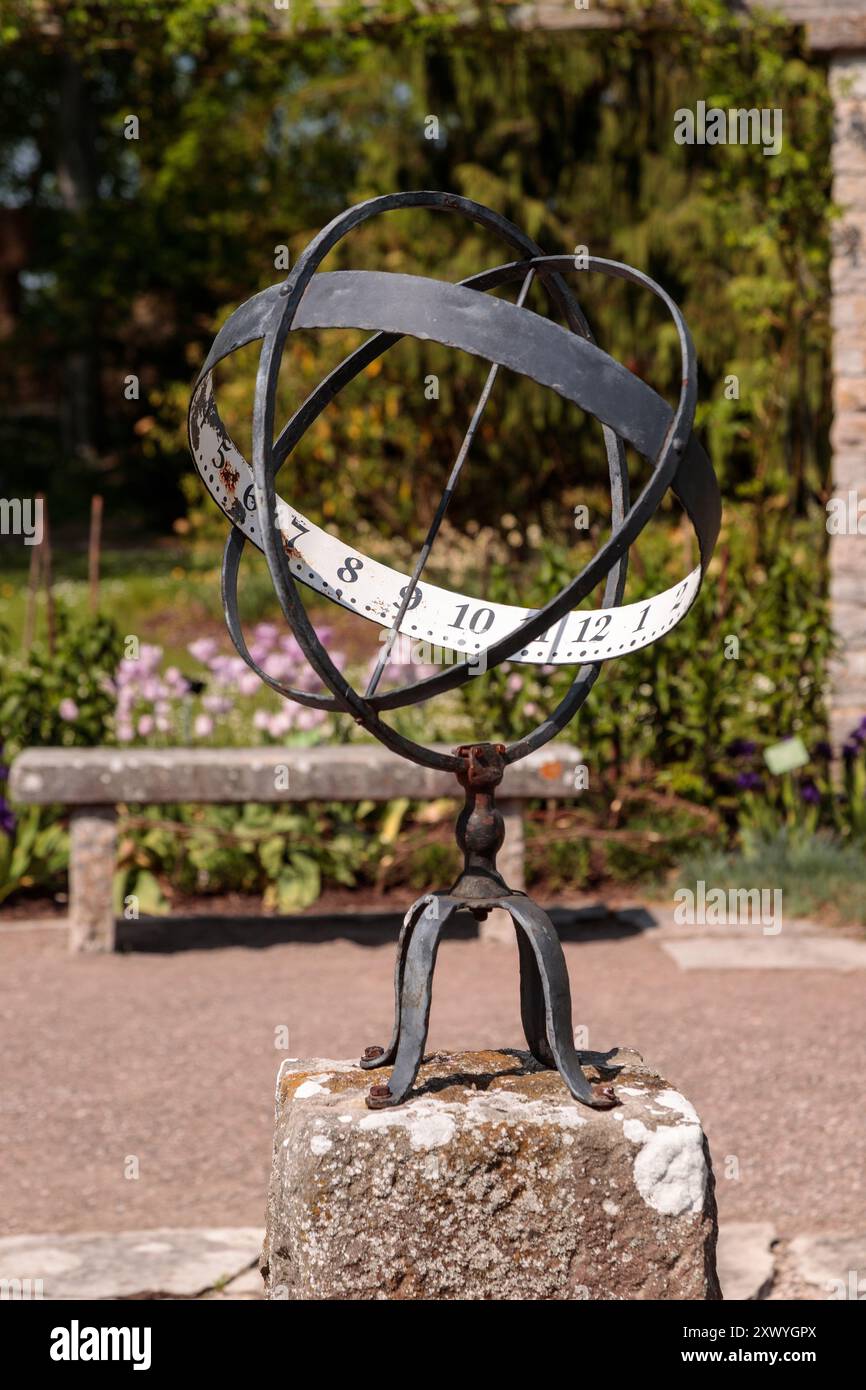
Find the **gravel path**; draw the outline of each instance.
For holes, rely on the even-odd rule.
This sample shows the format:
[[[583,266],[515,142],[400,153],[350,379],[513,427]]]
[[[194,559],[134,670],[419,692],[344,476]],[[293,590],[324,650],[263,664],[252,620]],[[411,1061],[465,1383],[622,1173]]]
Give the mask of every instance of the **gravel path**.
[[[270,1156],[273,1082],[282,1053],[275,1046],[275,1031],[288,1026],[290,1055],[352,1057],[367,1043],[386,1041],[391,1025],[393,944],[369,929],[369,945],[338,937],[257,947],[233,946],[84,959],[67,957],[64,931],[12,926],[0,931],[0,1234],[194,1226],[240,1226],[261,1224]],[[681,971],[649,933],[599,933],[565,943],[573,990],[575,1024],[589,1028],[588,1046],[634,1045],[697,1105],[710,1140],[722,1220],[771,1220],[781,1234],[866,1228],[866,1142],[862,1117],[862,1076],[866,1073],[865,974],[810,970]],[[451,938],[439,954],[429,1048],[520,1045],[515,949]]]

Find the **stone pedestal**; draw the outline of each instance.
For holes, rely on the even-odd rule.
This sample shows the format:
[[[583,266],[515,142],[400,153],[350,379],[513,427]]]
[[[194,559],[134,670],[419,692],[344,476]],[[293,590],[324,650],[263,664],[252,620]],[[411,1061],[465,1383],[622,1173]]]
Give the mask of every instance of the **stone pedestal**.
[[[614,1087],[621,1104],[610,1111],[590,1111],[573,1100],[555,1071],[544,1070],[524,1052],[434,1054],[422,1065],[413,1099],[402,1107],[370,1112],[363,1100],[373,1076],[350,1061],[284,1061],[277,1082],[274,1158],[269,1193],[263,1270],[270,1299],[494,1299],[498,1300],[651,1299],[703,1300],[720,1298],[715,1266],[717,1226],[713,1176],[701,1124],[691,1104],[629,1051],[617,1053]]]

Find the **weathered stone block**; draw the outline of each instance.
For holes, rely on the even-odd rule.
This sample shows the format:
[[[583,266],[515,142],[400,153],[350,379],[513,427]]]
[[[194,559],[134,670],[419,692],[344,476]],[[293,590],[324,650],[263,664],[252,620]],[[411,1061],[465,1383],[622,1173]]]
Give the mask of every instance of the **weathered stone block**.
[[[835,408],[840,411],[861,412],[866,411],[866,380],[862,377],[846,377],[837,372],[834,376],[833,391]]]
[[[835,53],[829,66],[829,76],[831,92],[837,103],[845,101],[852,102],[866,99],[866,61],[861,53]]]
[[[712,1170],[700,1120],[691,1105],[631,1052],[620,1051],[614,1087],[621,1104],[610,1111],[592,1111],[574,1102],[556,1072],[543,1069],[524,1052],[434,1054],[422,1065],[414,1098],[402,1107],[371,1112],[363,1102],[369,1084],[386,1079],[387,1071],[365,1072],[352,1062],[286,1060],[278,1073],[275,1140],[263,1268],[270,1299],[499,1299],[508,1300],[719,1299],[715,1262],[717,1229]]]
[[[73,809],[70,821],[69,885],[70,895],[70,928],[69,947],[72,952],[111,952],[114,948],[115,926],[112,899],[113,880],[117,850],[117,812],[113,806],[80,806]]]
[[[835,451],[851,450],[862,464],[863,452],[866,445],[866,414],[861,411],[843,411],[841,409],[836,412],[831,432],[831,439]],[[866,333],[858,350],[862,358],[866,361]],[[860,488],[865,491],[862,469],[859,478]]]
[[[10,798],[28,804],[90,804],[202,802],[224,803],[370,799],[382,801],[405,795],[417,798],[451,796],[458,792],[453,774],[418,767],[377,744],[304,747],[119,749],[107,747],[80,749],[49,747],[27,749],[15,759],[10,776]],[[578,748],[556,742],[536,751],[507,770],[503,798],[574,797],[574,773],[583,758]]]

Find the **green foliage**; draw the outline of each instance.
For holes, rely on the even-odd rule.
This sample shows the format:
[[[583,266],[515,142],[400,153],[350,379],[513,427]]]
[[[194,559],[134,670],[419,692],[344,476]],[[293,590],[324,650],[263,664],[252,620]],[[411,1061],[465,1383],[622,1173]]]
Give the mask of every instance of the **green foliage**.
[[[26,747],[51,745],[88,746],[112,742],[113,692],[111,684],[121,653],[121,639],[112,621],[106,617],[73,617],[63,605],[57,605],[55,645],[50,649],[47,639],[39,640],[24,657],[7,653],[0,676],[0,723],[7,757]],[[65,717],[64,701],[72,701],[77,709],[74,717]]]
[[[265,911],[298,912],[316,901],[324,884],[351,887],[369,871],[382,838],[355,816],[355,806],[335,804],[280,808],[250,803],[240,807],[199,805],[143,808],[139,814],[124,814],[119,865],[115,883],[116,911],[165,912],[177,893],[204,895],[233,892],[262,895]],[[383,810],[383,829],[396,803],[391,803]]]
[[[631,260],[656,277],[682,305],[695,338],[702,374],[700,424],[728,494],[781,500],[800,511],[827,488],[829,165],[830,103],[823,71],[804,57],[799,31],[758,15],[746,21],[721,0],[678,0],[671,25],[562,34],[512,30],[497,3],[484,7],[484,24],[454,27],[460,5],[343,7],[306,26],[302,5],[287,15],[254,3],[220,7],[201,0],[128,0],[36,7],[0,0],[5,76],[0,97],[0,190],[35,216],[20,327],[0,381],[0,400],[14,401],[19,364],[58,369],[71,347],[122,364],[144,384],[140,402],[106,391],[94,430],[108,506],[134,506],[154,520],[181,509],[181,498],[165,484],[188,474],[184,427],[190,377],[226,311],[275,278],[274,247],[297,251],[345,204],[398,187],[444,187],[480,199],[524,225],[551,252],[576,247]],[[395,536],[414,535],[439,493],[484,376],[485,365],[428,344],[404,340],[323,414],[292,460],[292,494],[317,519],[341,525],[364,518]],[[520,516],[543,499],[558,502],[579,456],[583,480],[604,476],[600,431],[557,397],[520,380],[497,388],[472,455],[472,487],[455,500],[455,519],[496,516],[504,495]],[[456,278],[507,257],[508,251],[458,217],[404,211],[358,229],[326,264],[384,267]],[[623,283],[583,276],[578,284],[600,344],[669,395],[676,392],[678,365],[673,331],[658,306]],[[771,159],[755,146],[676,146],[673,113],[699,100],[784,110],[784,148]],[[293,339],[280,386],[283,418],[355,338],[331,333]],[[40,482],[59,490],[93,486],[86,456],[74,471],[53,454],[38,418],[18,409],[5,427],[10,447],[26,443]],[[240,443],[245,443],[255,350],[227,368],[226,419]],[[71,170],[63,135],[88,147],[78,195],[57,203]],[[439,375],[440,400],[425,400],[424,378]],[[122,137],[127,113],[140,119],[139,140]],[[440,120],[439,139],[424,138],[429,113]],[[724,394],[730,375],[739,376],[739,399]]]
[[[46,640],[37,641],[25,656],[12,655],[6,643],[0,675],[0,752],[7,764],[23,748],[44,745],[87,746],[113,742],[114,697],[110,683],[120,656],[121,642],[113,623],[105,617],[73,619],[61,604],[55,614],[56,633],[53,649]],[[67,862],[67,836],[54,808],[30,807],[16,818],[5,800],[7,765],[0,767],[0,901],[18,887],[55,886]]]
[[[66,870],[68,859],[68,836],[64,826],[55,819],[51,819],[41,807],[33,806],[26,809],[18,819],[11,833],[6,833],[0,825],[0,903],[20,887],[55,885]],[[0,794],[0,807],[4,800]]]
[[[729,854],[704,846],[681,864],[677,877],[680,883],[702,882],[714,888],[739,889],[745,885],[781,889],[785,916],[810,918],[818,915],[843,924],[858,923],[866,926],[866,888],[863,875],[863,846],[841,843],[825,831],[817,834],[783,828],[775,831],[747,837],[743,851]]]
[[[830,650],[822,509],[828,493],[830,144],[831,107],[824,71],[804,54],[802,33],[769,16],[742,16],[722,0],[675,0],[671,25],[642,24],[650,0],[630,0],[623,29],[570,34],[516,31],[493,0],[480,26],[465,25],[462,4],[346,3],[317,16],[315,4],[294,3],[288,15],[249,0],[82,0],[37,5],[0,0],[0,201],[26,224],[28,278],[0,376],[0,447],[27,458],[32,486],[46,489],[56,514],[82,508],[97,479],[109,510],[159,523],[178,516],[190,555],[212,567],[211,540],[224,526],[190,471],[184,432],[190,380],[227,312],[276,278],[274,248],[297,252],[346,204],[400,187],[448,188],[487,203],[526,228],[552,253],[583,246],[648,270],[684,308],[701,368],[698,425],[724,488],[727,521],[707,585],[689,619],[655,646],[608,665],[573,730],[590,766],[592,795],[581,801],[607,839],[550,841],[535,870],[561,879],[657,872],[695,830],[683,813],[637,803],[613,825],[600,808],[634,789],[717,809],[731,835],[823,825],[850,839],[863,835],[864,776],[859,757],[848,760],[841,799],[819,758],[799,777],[738,786],[747,765],[729,747],[799,734],[813,751],[825,735],[824,691]],[[320,417],[292,458],[284,490],[317,521],[362,539],[383,535],[394,556],[416,541],[440,493],[487,368],[432,344],[403,340]],[[469,590],[539,607],[605,539],[603,519],[580,541],[570,526],[576,501],[606,517],[601,431],[553,394],[501,374],[450,513],[449,561],[459,557]],[[258,891],[283,911],[312,901],[323,883],[372,881],[382,849],[422,887],[445,876],[453,851],[433,838],[399,858],[412,810],[401,803],[383,811],[184,808],[153,812],[128,832],[116,892],[162,908],[176,891]],[[0,733],[12,753],[25,744],[111,742],[111,697],[99,679],[117,660],[109,631],[72,634],[63,616],[54,663],[38,650],[0,678]],[[360,228],[325,263],[461,278],[510,254],[458,217],[403,211]],[[394,722],[422,739],[515,738],[563,696],[569,673],[511,666]],[[679,386],[676,337],[659,306],[624,283],[581,276],[576,285],[600,344],[672,400]],[[701,99],[722,106],[782,108],[785,147],[771,159],[755,146],[676,146],[673,113]],[[21,379],[67,380],[70,352],[91,377],[92,449],[54,435],[53,412],[21,391]],[[634,602],[681,577],[692,563],[669,508],[635,548],[627,598]],[[278,415],[283,419],[359,337],[337,332],[292,338],[281,376]],[[219,390],[225,420],[241,448],[247,447],[255,348],[228,363]],[[17,830],[17,881],[50,879],[63,845],[28,819]],[[271,586],[261,567],[247,565],[241,596],[245,619],[267,616]],[[142,400],[126,401],[115,363],[142,380]],[[655,816],[672,833],[664,852],[649,839]],[[73,725],[58,713],[66,696],[80,708]],[[129,112],[140,120],[139,140],[122,136]],[[439,376],[439,400],[425,399],[425,377]],[[440,119],[439,139],[424,139],[428,114]],[[185,574],[164,600],[190,593]],[[200,567],[216,604],[215,574]],[[545,310],[538,284],[529,305]],[[807,778],[820,800],[802,798]]]
[[[563,841],[555,841],[548,846],[546,855],[550,886],[553,891],[565,889],[573,891],[577,887],[584,888],[587,884],[590,874],[591,855],[589,842],[579,837],[578,832],[573,838]]]
[[[622,778],[735,812],[737,797],[731,783],[737,771],[726,749],[737,740],[753,740],[765,745],[798,733],[810,747],[826,737],[825,692],[832,646],[822,548],[816,555],[817,517],[800,523],[777,511],[757,517],[749,504],[729,505],[720,544],[702,592],[687,618],[657,643],[608,663],[569,735],[584,750],[592,784],[607,782],[613,791]],[[462,687],[461,698],[476,737],[512,740],[563,698],[573,673],[568,669],[510,665]],[[661,521],[642,540],[634,554],[626,600],[637,602],[673,584],[691,564],[678,533]],[[571,551],[541,543],[539,563],[527,569],[522,593],[528,608],[537,607],[568,579],[589,552],[576,546]],[[486,591],[492,599],[513,598],[506,573],[489,572]]]

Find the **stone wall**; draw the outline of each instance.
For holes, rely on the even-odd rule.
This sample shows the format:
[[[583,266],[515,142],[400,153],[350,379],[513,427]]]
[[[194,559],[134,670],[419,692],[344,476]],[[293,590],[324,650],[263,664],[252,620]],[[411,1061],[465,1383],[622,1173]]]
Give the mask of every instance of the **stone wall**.
[[[832,434],[834,496],[845,500],[854,493],[856,507],[862,501],[864,534],[849,524],[847,533],[830,535],[830,588],[833,626],[841,645],[835,668],[830,732],[837,747],[866,712],[866,52],[835,54],[829,74],[836,109],[833,149],[834,196],[844,213],[833,229],[832,296],[834,411]]]

